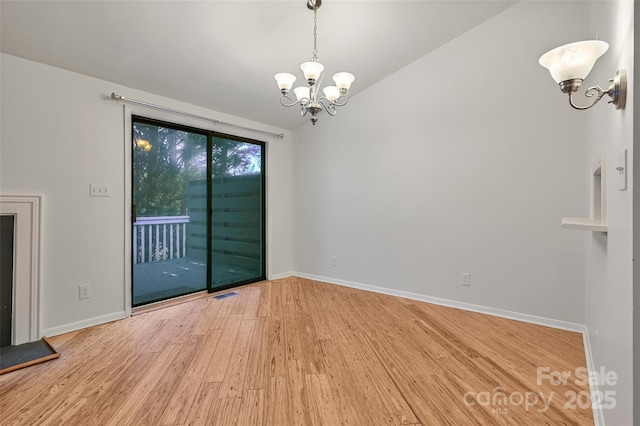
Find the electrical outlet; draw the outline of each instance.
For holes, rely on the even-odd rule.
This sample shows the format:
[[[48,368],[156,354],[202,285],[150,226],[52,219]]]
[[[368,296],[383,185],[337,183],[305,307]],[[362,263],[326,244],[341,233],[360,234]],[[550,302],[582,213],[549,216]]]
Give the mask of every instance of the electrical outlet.
[[[80,285],[79,288],[79,299],[82,300],[89,299],[91,296],[91,288],[89,284],[84,284],[86,285]]]
[[[109,185],[90,184],[90,196],[93,197],[110,197],[111,193]]]
[[[332,265],[335,267],[339,266],[338,265],[338,260],[337,256],[333,256],[332,259]]]
[[[470,273],[462,273],[461,276],[461,285],[466,286],[470,286]]]

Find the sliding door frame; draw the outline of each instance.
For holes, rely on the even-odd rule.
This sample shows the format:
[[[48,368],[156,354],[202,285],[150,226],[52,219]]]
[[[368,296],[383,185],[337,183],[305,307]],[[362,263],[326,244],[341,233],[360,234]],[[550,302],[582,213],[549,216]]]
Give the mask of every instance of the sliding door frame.
[[[207,147],[208,151],[207,173],[211,183],[208,182],[208,192],[207,196],[208,200],[208,218],[213,218],[213,177],[210,165],[210,161],[212,154],[210,151],[213,147],[213,138],[221,138],[238,142],[255,144],[261,147],[261,188],[260,186],[261,196],[260,216],[261,230],[260,236],[261,242],[261,274],[259,278],[246,280],[235,283],[212,288],[211,284],[213,271],[208,272],[208,292],[211,293],[255,282],[262,281],[267,279],[267,242],[266,238],[267,218],[266,209],[267,205],[266,200],[266,153],[267,149],[265,142],[243,137],[212,131],[210,131]],[[208,247],[209,259],[212,255],[213,226],[208,226]],[[208,269],[212,262],[208,260]]]
[[[125,290],[126,316],[130,315],[133,307],[133,293],[134,279],[133,256],[134,257],[132,240],[133,236],[134,212],[134,154],[135,148],[134,123],[142,123],[206,136],[207,140],[206,146],[207,158],[206,171],[207,191],[207,232],[207,244],[206,287],[207,292],[211,293],[267,279],[267,215],[266,211],[267,203],[267,179],[266,160],[267,146],[266,142],[246,137],[228,134],[207,129],[151,117],[128,111],[126,106],[124,110],[125,120],[125,151],[128,151],[125,177],[128,182],[128,189],[125,193],[126,216],[129,222],[124,225],[129,230],[125,234],[126,248],[124,257],[128,258],[125,269],[129,284]],[[260,247],[260,266],[261,272],[259,277],[249,279],[213,288],[212,252],[213,230],[213,172],[211,164],[213,143],[213,138],[220,138],[259,146],[261,151],[260,162],[261,181],[260,186],[261,195],[260,216]],[[197,290],[190,295],[204,290]],[[174,297],[170,297],[162,300],[169,300]],[[146,306],[143,304],[134,308]]]

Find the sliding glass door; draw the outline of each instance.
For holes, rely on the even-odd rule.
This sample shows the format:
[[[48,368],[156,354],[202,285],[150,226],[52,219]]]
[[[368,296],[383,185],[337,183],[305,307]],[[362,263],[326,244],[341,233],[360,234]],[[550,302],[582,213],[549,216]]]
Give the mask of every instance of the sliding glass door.
[[[265,260],[264,143],[134,116],[132,122],[132,198],[134,215],[132,224],[133,306],[138,306],[203,290],[213,291],[265,279]]]
[[[217,289],[228,287],[238,282],[255,281],[265,276],[264,215],[264,162],[263,147],[254,143],[217,136],[212,139],[211,169],[212,173],[212,193],[211,200],[212,214],[210,262],[212,266],[212,286]]]

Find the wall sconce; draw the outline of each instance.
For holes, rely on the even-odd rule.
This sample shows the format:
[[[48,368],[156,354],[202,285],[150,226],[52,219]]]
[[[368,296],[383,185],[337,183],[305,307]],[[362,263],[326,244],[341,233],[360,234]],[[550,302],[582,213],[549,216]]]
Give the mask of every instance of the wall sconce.
[[[578,106],[573,103],[572,93],[577,91],[593,67],[598,58],[606,52],[609,46],[606,42],[602,41],[591,40],[572,43],[552,49],[540,57],[539,64],[548,69],[554,79],[559,85],[562,92],[568,94],[570,104],[574,109],[585,110],[590,108],[600,101],[606,93],[611,99],[609,103],[615,105],[616,109],[624,109],[626,102],[627,76],[625,69],[617,70],[614,78],[609,80],[610,86],[605,90],[598,86],[591,87],[584,93],[588,97],[595,97],[594,101],[588,106]]]

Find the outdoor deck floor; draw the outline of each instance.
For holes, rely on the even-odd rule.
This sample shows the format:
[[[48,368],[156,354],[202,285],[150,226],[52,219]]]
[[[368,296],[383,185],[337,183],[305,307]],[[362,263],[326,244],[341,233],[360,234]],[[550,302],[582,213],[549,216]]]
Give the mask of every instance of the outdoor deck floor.
[[[134,306],[165,299],[206,289],[206,261],[187,258],[174,259],[133,265],[133,285],[134,291],[133,302]],[[259,276],[259,272],[247,270],[237,266],[213,262],[213,287],[219,287],[238,282],[243,282]]]

